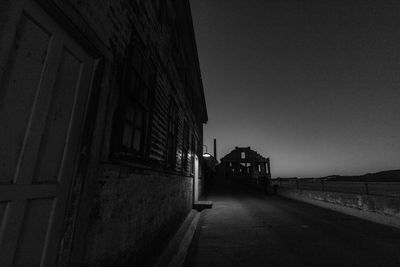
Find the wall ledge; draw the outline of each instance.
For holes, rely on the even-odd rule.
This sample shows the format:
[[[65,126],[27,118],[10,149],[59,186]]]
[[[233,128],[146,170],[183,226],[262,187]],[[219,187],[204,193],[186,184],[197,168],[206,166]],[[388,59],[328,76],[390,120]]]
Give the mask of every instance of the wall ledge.
[[[392,227],[400,228],[400,198],[395,198],[378,196],[331,192],[327,192],[317,191],[292,189],[279,187],[277,193],[278,195],[292,199],[304,202],[324,208],[332,210],[356,217]]]

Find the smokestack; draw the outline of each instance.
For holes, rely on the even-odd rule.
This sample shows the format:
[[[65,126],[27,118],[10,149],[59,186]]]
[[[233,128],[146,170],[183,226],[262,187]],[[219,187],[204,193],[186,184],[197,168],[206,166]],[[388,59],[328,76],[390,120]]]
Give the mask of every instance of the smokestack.
[[[214,157],[216,161],[217,159],[217,151],[216,138],[214,138]]]

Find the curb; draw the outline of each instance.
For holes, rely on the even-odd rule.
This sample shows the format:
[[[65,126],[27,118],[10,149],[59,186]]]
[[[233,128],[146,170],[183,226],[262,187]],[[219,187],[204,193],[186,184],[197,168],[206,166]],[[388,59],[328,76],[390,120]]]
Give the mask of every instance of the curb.
[[[154,266],[159,267],[169,266],[172,267],[179,267],[183,266],[189,248],[197,226],[200,216],[200,212],[195,210],[191,210],[178,230],[168,244],[162,253],[160,257]]]

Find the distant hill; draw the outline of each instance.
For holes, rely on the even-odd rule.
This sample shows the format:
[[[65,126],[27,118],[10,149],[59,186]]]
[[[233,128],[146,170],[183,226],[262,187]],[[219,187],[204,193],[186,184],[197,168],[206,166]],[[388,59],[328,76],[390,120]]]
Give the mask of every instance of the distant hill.
[[[288,179],[292,180],[295,179],[314,180],[335,181],[355,181],[376,182],[400,182],[400,170],[389,170],[387,171],[383,171],[375,173],[368,173],[363,175],[355,176],[350,176],[332,175],[324,177],[312,178],[299,178],[295,177],[285,178],[281,178],[286,180]],[[280,179],[280,176],[279,178],[276,179]]]
[[[388,170],[390,171],[385,171],[374,173],[370,173],[358,176],[343,176],[337,175],[320,178],[318,179],[322,179],[330,181],[357,181],[380,182],[378,181],[385,182],[400,182],[400,170]]]

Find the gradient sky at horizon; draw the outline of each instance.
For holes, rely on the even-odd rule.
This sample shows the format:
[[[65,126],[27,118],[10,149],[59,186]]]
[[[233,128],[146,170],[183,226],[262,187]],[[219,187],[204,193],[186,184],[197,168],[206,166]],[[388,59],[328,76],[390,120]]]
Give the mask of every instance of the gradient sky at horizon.
[[[209,117],[209,121],[204,128],[204,143],[212,153],[212,139],[217,138],[219,159],[237,146],[249,146],[261,154],[271,159],[273,177],[313,177],[335,174],[348,175],[400,168],[400,2],[391,1],[277,0],[261,1],[253,0],[191,0],[191,6]]]

